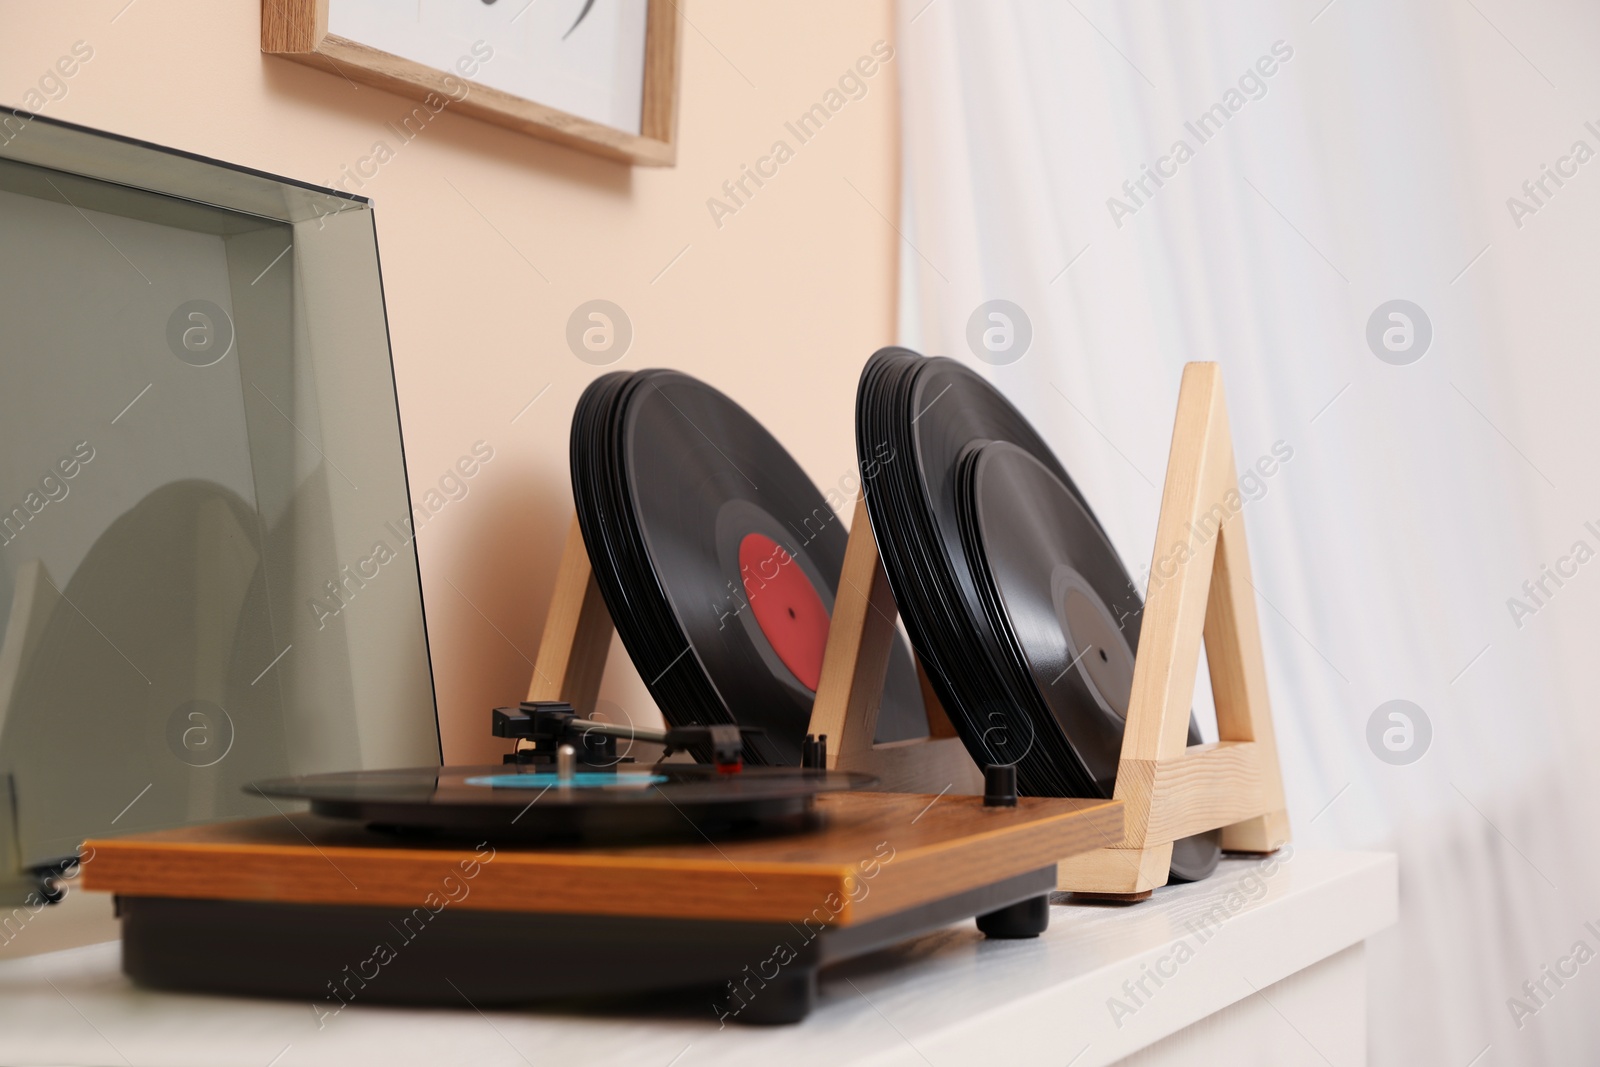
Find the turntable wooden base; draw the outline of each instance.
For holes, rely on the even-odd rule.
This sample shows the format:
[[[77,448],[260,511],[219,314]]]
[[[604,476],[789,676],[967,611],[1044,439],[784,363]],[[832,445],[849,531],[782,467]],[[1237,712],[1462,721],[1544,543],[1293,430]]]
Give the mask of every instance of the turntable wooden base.
[[[793,1022],[809,1012],[818,968],[975,915],[990,937],[1030,937],[1044,930],[1057,859],[1089,851],[1122,834],[1122,806],[1118,801],[1022,798],[1016,808],[985,808],[980,797],[849,793],[819,797],[822,829],[787,836],[688,844],[546,849],[408,841],[310,815],[299,814],[89,842],[94,860],[84,865],[84,888],[116,894],[124,929],[124,970],[137,981],[158,987],[310,998],[320,1014],[361,1002],[506,1004],[553,997],[707,986],[720,1017],[747,1022]]]

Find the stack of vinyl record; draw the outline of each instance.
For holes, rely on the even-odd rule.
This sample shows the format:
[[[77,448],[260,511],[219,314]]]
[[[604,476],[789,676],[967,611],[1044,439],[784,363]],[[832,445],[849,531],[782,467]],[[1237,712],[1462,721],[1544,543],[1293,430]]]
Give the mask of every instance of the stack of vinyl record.
[[[954,361],[889,347],[874,355],[862,373],[857,400],[857,445],[873,532],[908,633],[937,695],[978,764],[1014,764],[1021,792],[1039,796],[1110,797],[1114,788],[1142,613],[1141,596],[1077,486],[1027,420],[979,375]],[[1219,834],[1214,832],[1175,843],[1171,876],[1184,881],[1206,876],[1217,863]],[[1200,739],[1191,719],[1189,742]]]
[[[770,433],[731,399],[692,377],[665,369],[603,375],[589,386],[578,403],[571,429],[571,472],[577,515],[598,585],[628,653],[670,725],[734,723],[763,731],[745,742],[748,763],[799,765],[848,535],[823,495]],[[896,641],[876,733],[879,742],[927,736],[927,725],[912,659],[903,641]]]

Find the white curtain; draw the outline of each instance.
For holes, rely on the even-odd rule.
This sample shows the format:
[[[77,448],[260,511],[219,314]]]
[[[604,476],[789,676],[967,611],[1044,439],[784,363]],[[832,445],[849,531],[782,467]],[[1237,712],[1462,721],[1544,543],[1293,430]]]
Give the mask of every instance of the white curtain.
[[[1600,161],[1549,194],[1519,229],[1505,201],[1581,138],[1600,148],[1583,124],[1600,24],[1588,8],[1405,2],[1110,3],[1093,0],[900,0],[898,58],[903,85],[902,343],[977,366],[1027,414],[1077,477],[1135,575],[1148,566],[1181,366],[1190,359],[1221,362],[1239,467],[1290,448],[1245,512],[1294,833],[1299,847],[1391,849],[1401,854],[1401,924],[1371,943],[1371,1051],[1373,1064],[1600,1063],[1600,961],[1532,1000],[1523,988],[1583,941],[1599,953],[1595,821],[1585,761],[1595,742],[1591,672],[1600,562],[1547,589],[1535,614],[1515,619],[1507,603],[1578,540],[1600,547],[1582,521],[1600,518],[1600,489],[1590,468],[1595,426],[1580,400],[1594,397],[1592,300]],[[1368,741],[1368,718],[1396,698],[1421,707],[1433,734],[1425,755],[1404,766],[1382,761]],[[1425,354],[1405,366],[1381,360],[1367,340],[1369,317],[1392,299],[1420,306],[1433,333]],[[1031,346],[1015,362],[969,345],[969,319],[986,300],[1012,301],[1031,324]]]

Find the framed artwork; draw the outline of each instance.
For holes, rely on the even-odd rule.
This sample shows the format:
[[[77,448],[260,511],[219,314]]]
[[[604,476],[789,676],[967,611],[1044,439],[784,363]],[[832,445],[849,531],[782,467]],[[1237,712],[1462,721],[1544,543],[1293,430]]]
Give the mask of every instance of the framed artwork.
[[[648,166],[674,165],[681,14],[674,0],[323,0],[262,0],[262,51],[422,101],[399,125],[414,132],[448,109],[617,160]]]

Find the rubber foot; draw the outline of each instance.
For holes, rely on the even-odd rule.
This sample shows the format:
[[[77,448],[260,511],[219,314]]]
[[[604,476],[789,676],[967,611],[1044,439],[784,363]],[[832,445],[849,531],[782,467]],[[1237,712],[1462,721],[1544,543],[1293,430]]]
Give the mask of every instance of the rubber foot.
[[[1017,903],[990,913],[977,916],[976,921],[979,930],[989,938],[1002,939],[1024,939],[1037,937],[1049,927],[1049,898],[1047,893]]]
[[[789,971],[785,970],[758,990],[735,1017],[740,1024],[764,1026],[793,1024],[803,1021],[814,1007],[817,993],[816,970]]]

